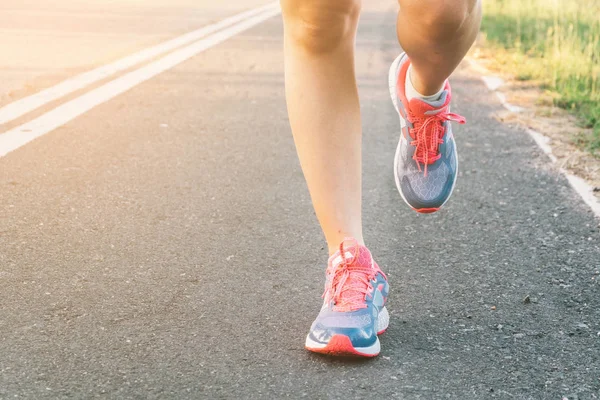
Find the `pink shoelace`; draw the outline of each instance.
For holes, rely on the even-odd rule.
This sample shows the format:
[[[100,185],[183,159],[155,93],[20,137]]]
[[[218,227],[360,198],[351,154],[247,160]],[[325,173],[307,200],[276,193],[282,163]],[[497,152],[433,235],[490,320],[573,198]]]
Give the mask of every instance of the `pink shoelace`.
[[[416,147],[413,157],[421,172],[421,164],[424,164],[424,175],[427,176],[427,166],[434,163],[442,157],[439,153],[439,145],[444,143],[443,137],[444,133],[444,121],[453,121],[461,124],[465,124],[466,120],[463,116],[453,113],[443,111],[434,115],[426,115],[416,116],[410,112],[410,118],[413,124],[413,128],[409,130],[411,137],[415,139],[409,144]]]
[[[330,266],[327,275],[332,277],[326,284],[325,291],[322,297],[325,298],[329,292],[333,301],[335,311],[353,311],[359,309],[366,308],[367,304],[365,303],[366,297],[373,289],[371,282],[378,271],[370,266],[361,266],[356,262],[360,251],[360,246],[355,239],[345,239],[340,245],[340,255],[342,260],[339,264]],[[352,256],[351,261],[348,260],[345,253],[350,249],[344,248],[344,243],[348,241],[353,242]]]

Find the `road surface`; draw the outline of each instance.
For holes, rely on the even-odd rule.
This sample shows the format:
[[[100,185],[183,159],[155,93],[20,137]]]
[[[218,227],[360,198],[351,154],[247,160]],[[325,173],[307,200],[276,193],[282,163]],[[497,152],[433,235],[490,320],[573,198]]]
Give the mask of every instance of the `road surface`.
[[[595,217],[528,135],[495,119],[502,106],[477,78],[461,67],[453,77],[454,111],[465,116],[469,124],[456,128],[461,172],[455,194],[445,209],[433,215],[416,215],[401,201],[394,184],[392,166],[399,124],[387,92],[387,68],[399,51],[395,38],[395,2],[385,0],[365,2],[357,44],[357,63],[364,124],[364,217],[366,241],[391,282],[391,327],[382,337],[382,354],[371,361],[329,359],[303,350],[304,336],[320,307],[326,252],[297,160],[286,115],[284,95],[281,17],[275,16],[200,53],[96,107],[0,158],[0,398],[57,399],[67,398],[156,399],[179,398],[233,399],[278,398],[340,399],[388,398],[401,399],[600,399],[600,237]],[[150,38],[129,45],[102,34],[103,61],[110,61],[134,51],[262,3],[239,0],[216,17],[204,18],[209,2],[187,2],[186,11],[170,13],[180,24],[173,30],[143,26]],[[6,129],[53,110],[63,98],[19,119]],[[82,63],[73,69],[60,67],[60,77],[72,76]],[[89,59],[90,69],[101,61]]]
[[[246,9],[264,4],[263,0],[242,0],[228,1],[225,5],[219,2],[204,0],[62,0],[58,2],[49,2],[38,0],[3,0],[0,4],[0,49],[2,53],[0,60],[0,106],[55,84],[77,73],[82,72],[179,35]]]

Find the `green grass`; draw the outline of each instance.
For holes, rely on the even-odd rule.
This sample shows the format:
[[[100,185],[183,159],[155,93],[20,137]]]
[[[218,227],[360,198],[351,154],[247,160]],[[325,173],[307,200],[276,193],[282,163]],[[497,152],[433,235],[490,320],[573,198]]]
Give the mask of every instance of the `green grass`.
[[[545,88],[555,93],[555,104],[572,112],[580,117],[582,125],[592,129],[590,134],[582,135],[577,138],[577,143],[596,154],[600,153],[600,0],[483,0],[484,14],[482,28],[488,46],[509,50],[503,54],[510,54],[503,61],[519,79],[540,81]]]

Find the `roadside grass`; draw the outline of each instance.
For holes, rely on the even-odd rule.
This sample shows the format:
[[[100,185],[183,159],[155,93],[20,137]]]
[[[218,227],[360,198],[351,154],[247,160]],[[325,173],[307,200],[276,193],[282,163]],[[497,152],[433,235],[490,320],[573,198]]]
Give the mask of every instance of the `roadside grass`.
[[[519,79],[539,81],[543,88],[552,92],[555,104],[570,111],[580,117],[582,126],[592,129],[590,134],[583,134],[573,139],[576,144],[588,150],[593,154],[600,158],[600,0],[483,0],[484,14],[482,28],[485,46],[491,49],[496,59]]]

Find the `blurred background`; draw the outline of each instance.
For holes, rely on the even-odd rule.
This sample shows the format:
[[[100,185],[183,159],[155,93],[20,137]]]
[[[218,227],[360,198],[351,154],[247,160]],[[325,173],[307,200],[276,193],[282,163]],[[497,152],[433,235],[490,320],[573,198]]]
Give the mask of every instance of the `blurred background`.
[[[484,14],[481,45],[490,51],[491,56],[518,79],[526,81],[535,81],[553,97],[555,105],[566,109],[578,116],[581,126],[592,130],[575,138],[579,146],[600,158],[600,0],[484,0]]]
[[[4,0],[0,2],[0,75],[0,106],[59,82],[68,77],[106,63],[238,12],[265,3],[260,0],[240,0],[233,2],[201,0]],[[577,144],[598,157],[600,146],[600,0],[485,0],[481,44],[505,70],[521,80],[535,81],[552,96],[554,103],[578,116],[581,126],[592,130],[576,138]]]
[[[200,0],[1,0],[0,6],[0,106],[55,84],[69,77],[128,55],[134,52],[188,32],[236,13],[266,3],[261,0],[238,0],[231,2]]]

